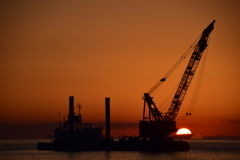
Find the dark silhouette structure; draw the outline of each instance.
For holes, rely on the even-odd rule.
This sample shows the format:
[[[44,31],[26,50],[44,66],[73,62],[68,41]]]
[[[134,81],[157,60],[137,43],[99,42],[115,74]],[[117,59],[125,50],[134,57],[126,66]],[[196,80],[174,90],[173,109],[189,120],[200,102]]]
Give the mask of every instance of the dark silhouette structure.
[[[61,128],[57,128],[54,132],[54,137],[53,141],[49,143],[45,142],[39,142],[37,146],[38,150],[44,150],[67,151],[97,151],[101,150],[112,151],[177,151],[175,150],[183,151],[187,151],[190,147],[188,143],[183,141],[173,141],[171,138],[162,140],[160,139],[148,139],[140,137],[121,137],[116,141],[110,138],[110,98],[105,98],[106,108],[106,138],[102,133],[102,127],[97,128],[93,128],[91,124],[89,123],[82,124],[81,114],[76,115],[74,111],[74,97],[70,95],[69,100],[69,111],[68,120],[64,122]],[[78,104],[77,107],[81,107]]]
[[[106,114],[105,112],[106,119],[105,122],[106,122],[105,126],[106,134],[106,140],[110,141],[110,98],[106,98],[105,101],[105,110]]]
[[[143,119],[139,123],[139,137],[122,137],[115,141],[110,137],[110,98],[105,98],[105,116],[106,138],[102,134],[102,128],[93,128],[91,124],[89,123],[82,124],[80,110],[81,107],[79,103],[76,107],[80,109],[77,115],[74,111],[74,96],[69,96],[69,111],[68,120],[63,123],[62,127],[57,128],[54,132],[54,140],[50,143],[46,143],[38,142],[38,149],[41,150],[73,151],[81,151],[86,150],[90,151],[95,150],[124,151],[186,151],[190,149],[190,147],[188,143],[184,141],[174,141],[169,135],[177,131],[175,118],[176,118],[179,110],[195,73],[204,51],[206,49],[208,38],[214,27],[215,19],[202,33],[198,41],[193,48],[193,52],[177,89],[167,113],[160,112],[153,101],[152,93],[162,84],[178,65],[182,60],[181,58],[172,69],[146,93],[144,95]],[[185,58],[186,55],[182,56]]]
[[[144,105],[143,118],[141,122],[140,120],[139,127],[139,133],[140,137],[148,137],[152,139],[164,139],[168,137],[172,133],[177,131],[176,124],[175,120],[177,116],[185,96],[187,92],[198,66],[204,52],[207,46],[208,39],[210,34],[214,28],[215,19],[202,33],[197,43],[191,46],[190,48],[181,58],[160,81],[159,81],[146,93],[144,93]],[[189,53],[192,49],[193,52],[185,70],[182,77],[171,103],[170,107],[166,113],[160,112],[156,106],[151,95],[161,84],[165,82],[168,77],[176,68]],[[187,115],[191,115],[191,113],[187,113]]]

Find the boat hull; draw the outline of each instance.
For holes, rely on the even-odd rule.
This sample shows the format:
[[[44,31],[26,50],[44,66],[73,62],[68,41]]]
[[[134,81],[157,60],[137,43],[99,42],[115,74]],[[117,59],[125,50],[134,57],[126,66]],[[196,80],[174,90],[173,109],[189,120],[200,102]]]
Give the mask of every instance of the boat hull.
[[[178,141],[164,142],[144,141],[108,141],[110,142],[104,141],[98,141],[100,142],[90,143],[76,143],[78,142],[72,143],[61,143],[63,144],[57,143],[53,143],[39,142],[38,145],[38,150],[45,150],[64,151],[154,151],[158,152],[165,151],[187,151],[190,149],[190,145],[185,141]]]

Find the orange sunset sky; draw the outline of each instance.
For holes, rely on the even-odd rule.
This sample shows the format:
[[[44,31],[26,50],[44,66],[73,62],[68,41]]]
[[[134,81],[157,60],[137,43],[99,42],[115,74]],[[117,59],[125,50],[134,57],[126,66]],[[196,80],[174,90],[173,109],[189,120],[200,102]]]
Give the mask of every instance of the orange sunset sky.
[[[192,116],[178,123],[177,127],[187,127],[194,133],[206,135],[240,135],[240,103],[239,98],[240,84],[240,56],[239,52],[240,22],[240,2],[236,0],[203,0],[199,1],[189,0],[107,0],[72,1],[56,0],[43,1],[39,0],[12,0],[0,2],[1,22],[0,28],[1,36],[0,72],[1,76],[0,83],[0,123],[21,124],[48,123],[58,122],[58,111],[66,118],[68,111],[68,96],[75,96],[75,102],[81,103],[83,120],[87,122],[104,122],[104,107],[105,97],[111,97],[111,122],[137,123],[142,118],[143,102],[142,97],[157,81],[161,79],[208,25],[216,19],[215,27],[211,35],[203,80],[197,102]],[[168,79],[158,93],[154,100],[158,107],[179,82],[189,57],[188,57]],[[191,86],[180,111],[179,116],[184,115],[191,99]]]

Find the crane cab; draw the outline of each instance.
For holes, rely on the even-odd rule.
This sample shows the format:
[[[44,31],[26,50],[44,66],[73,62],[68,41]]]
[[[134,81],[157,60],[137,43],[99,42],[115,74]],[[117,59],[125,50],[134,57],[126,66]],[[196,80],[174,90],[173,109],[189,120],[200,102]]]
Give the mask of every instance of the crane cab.
[[[153,139],[167,137],[173,132],[176,132],[177,130],[176,125],[176,121],[140,121],[139,124],[139,136],[142,137]]]

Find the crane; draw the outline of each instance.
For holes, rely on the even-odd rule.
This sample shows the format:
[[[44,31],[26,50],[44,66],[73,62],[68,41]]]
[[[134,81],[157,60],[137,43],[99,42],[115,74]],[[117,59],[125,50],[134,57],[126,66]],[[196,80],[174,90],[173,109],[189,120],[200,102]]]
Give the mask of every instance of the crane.
[[[189,87],[196,71],[199,63],[204,52],[206,48],[210,33],[211,33],[214,27],[215,20],[209,24],[207,28],[205,28],[200,37],[197,43],[194,47],[194,49],[183,75],[176,91],[170,106],[166,113],[161,113],[158,109],[153,101],[153,97],[151,95],[162,83],[166,81],[167,78],[178,65],[182,60],[182,59],[176,63],[171,70],[146,93],[144,93],[143,119],[139,123],[139,133],[140,137],[148,137],[152,139],[162,139],[168,137],[172,133],[177,131],[176,124],[175,120],[177,116],[182,103]]]

